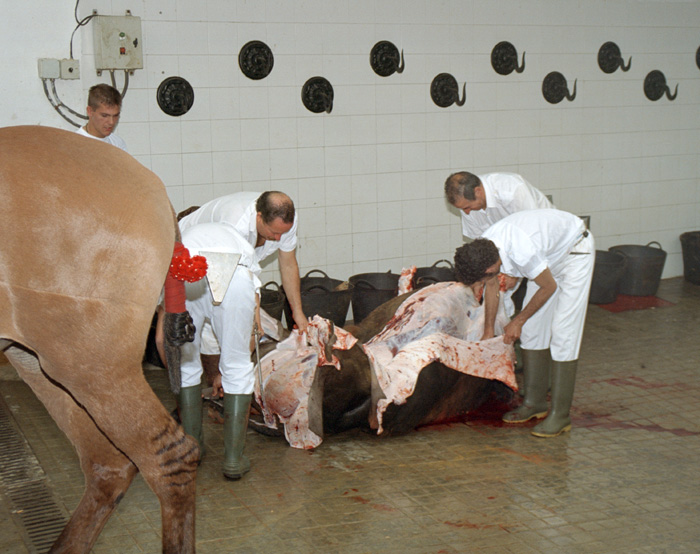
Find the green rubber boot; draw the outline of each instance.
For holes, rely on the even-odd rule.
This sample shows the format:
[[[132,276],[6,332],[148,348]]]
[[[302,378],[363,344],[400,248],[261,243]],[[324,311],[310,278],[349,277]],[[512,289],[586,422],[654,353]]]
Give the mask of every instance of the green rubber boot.
[[[178,405],[181,424],[186,434],[190,435],[198,441],[200,452],[200,461],[204,457],[205,451],[202,432],[202,410],[203,404],[200,385],[188,387],[181,387],[178,399]]]
[[[231,480],[237,480],[250,470],[250,460],[243,452],[244,448],[252,394],[224,394],[224,461],[222,469],[224,476]]]
[[[571,429],[570,409],[574,393],[577,365],[577,360],[563,362],[553,362],[552,371],[552,408],[547,418],[532,429],[531,434],[538,437],[547,438],[555,437]]]
[[[507,423],[522,423],[534,418],[543,418],[547,413],[547,395],[549,384],[549,378],[550,354],[548,349],[540,350],[534,350],[522,349],[523,362],[524,368],[523,372],[524,382],[524,400],[521,406],[504,414],[502,420]]]

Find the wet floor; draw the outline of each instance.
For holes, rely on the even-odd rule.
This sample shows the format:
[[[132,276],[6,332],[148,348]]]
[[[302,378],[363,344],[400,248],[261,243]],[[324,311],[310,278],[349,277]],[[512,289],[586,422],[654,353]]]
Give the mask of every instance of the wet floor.
[[[530,425],[508,426],[499,423],[505,404],[496,401],[460,420],[422,428],[405,436],[383,438],[357,431],[327,437],[316,451],[294,450],[282,439],[248,432],[247,447],[253,470],[239,482],[228,482],[221,476],[222,426],[205,417],[205,441],[208,451],[197,476],[197,549],[199,553],[538,553],[700,553],[700,288],[677,278],[662,281],[658,296],[675,304],[668,307],[613,313],[594,305],[589,308],[572,415],[573,431],[554,439],[539,439],[528,434]],[[33,395],[8,366],[0,369],[2,397],[28,460],[36,460],[33,478],[43,486],[48,500],[63,518],[78,504],[84,483],[74,451]],[[93,552],[102,554],[160,552],[160,515],[158,502],[138,476],[98,540]],[[15,486],[0,478],[0,552],[21,554],[41,551],[41,522],[30,530],[23,515],[28,509],[14,498]],[[146,370],[147,377],[167,407],[174,407],[162,370]],[[56,534],[47,522],[48,535]]]

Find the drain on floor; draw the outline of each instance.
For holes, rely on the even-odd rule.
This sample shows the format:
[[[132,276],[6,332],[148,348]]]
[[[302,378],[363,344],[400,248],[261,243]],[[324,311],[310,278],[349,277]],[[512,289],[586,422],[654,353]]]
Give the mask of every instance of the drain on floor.
[[[14,421],[2,397],[0,397],[0,484],[4,496],[9,498],[16,521],[24,532],[26,545],[31,553],[41,554],[47,552],[67,522],[64,512],[59,509],[46,483],[46,475]]]

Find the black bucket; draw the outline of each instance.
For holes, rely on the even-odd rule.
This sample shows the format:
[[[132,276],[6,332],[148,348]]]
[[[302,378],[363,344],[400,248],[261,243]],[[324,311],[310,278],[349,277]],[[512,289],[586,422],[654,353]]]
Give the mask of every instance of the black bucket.
[[[693,284],[700,285],[700,231],[686,232],[680,235],[685,280]]]
[[[279,285],[274,281],[270,281],[261,287],[261,301],[260,306],[271,316],[276,319],[281,321],[286,298],[284,293]],[[274,289],[270,287],[274,285]]]
[[[666,258],[666,253],[658,242],[652,241],[645,246],[639,245],[621,245],[610,247],[609,251],[619,252],[627,257],[625,269],[620,284],[619,293],[634,296],[646,296],[655,295],[658,289]],[[658,248],[650,246],[658,244]]]
[[[349,281],[353,288],[352,300],[353,318],[353,322],[357,324],[367,317],[373,310],[385,302],[397,296],[398,290],[398,283],[400,275],[388,272],[386,273],[368,273],[358,274],[350,277]]]
[[[619,252],[611,251],[596,250],[593,276],[590,290],[589,303],[596,304],[606,304],[615,302],[619,293],[621,279],[625,270],[626,256]]]
[[[329,278],[326,273],[319,269],[315,269],[308,272],[300,281],[302,308],[307,317],[318,315],[331,321],[337,326],[344,327],[352,296],[352,285],[340,288],[345,282],[341,280]],[[291,330],[294,325],[289,301],[285,301],[284,310],[287,327]],[[321,273],[321,277],[310,275],[315,272]]]
[[[417,268],[414,277],[414,288],[420,288],[439,282],[447,282],[456,280],[454,269],[454,267],[450,261],[446,260],[439,260],[429,267]],[[440,267],[437,265],[443,262],[447,263],[448,267]]]

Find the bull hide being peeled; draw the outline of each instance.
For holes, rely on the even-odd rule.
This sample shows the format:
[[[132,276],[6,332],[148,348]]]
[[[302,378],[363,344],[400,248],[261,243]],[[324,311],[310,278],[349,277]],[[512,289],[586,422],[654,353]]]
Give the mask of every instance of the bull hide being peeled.
[[[454,282],[443,282],[404,294],[378,307],[360,325],[334,329],[329,321],[316,316],[311,320],[307,337],[301,336],[295,331],[261,360],[264,394],[261,399],[259,386],[256,382],[256,398],[263,411],[266,426],[273,428],[281,421],[288,442],[292,447],[310,449],[320,445],[324,432],[335,432],[358,426],[366,426],[380,433],[392,434],[409,430],[420,424],[463,413],[475,408],[488,396],[492,382],[499,381],[516,391],[513,347],[504,343],[501,336],[481,342],[484,324],[484,310],[474,296],[470,287]],[[508,320],[501,301],[496,320],[496,334],[500,333]]]

